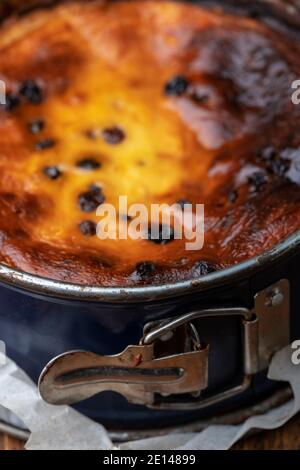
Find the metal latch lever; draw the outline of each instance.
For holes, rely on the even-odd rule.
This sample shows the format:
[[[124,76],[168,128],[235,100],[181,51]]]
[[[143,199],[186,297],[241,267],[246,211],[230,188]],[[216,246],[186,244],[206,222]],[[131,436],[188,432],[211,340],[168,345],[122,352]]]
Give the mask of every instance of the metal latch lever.
[[[87,399],[98,393],[109,390],[121,393],[130,402],[152,405],[154,401],[154,394],[158,393],[164,395],[199,392],[207,387],[208,379],[208,348],[183,353],[160,358],[154,358],[154,343],[149,345],[129,346],[120,354],[112,356],[102,356],[83,351],[75,351],[64,354],[52,360],[45,368],[40,376],[39,385],[40,394],[45,401],[52,404],[71,404]]]

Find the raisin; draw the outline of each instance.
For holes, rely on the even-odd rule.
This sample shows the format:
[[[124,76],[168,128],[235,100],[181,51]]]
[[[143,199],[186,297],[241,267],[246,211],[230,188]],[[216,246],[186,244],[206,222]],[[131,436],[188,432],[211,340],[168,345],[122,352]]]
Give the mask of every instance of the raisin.
[[[156,270],[155,266],[152,262],[148,262],[142,262],[136,265],[136,271],[140,277],[147,277],[153,275]]]
[[[102,191],[101,187],[97,184],[91,184],[89,187],[90,190],[96,192],[94,193],[98,193]]]
[[[148,240],[156,244],[163,245],[169,243],[174,240],[175,236],[174,228],[169,226],[160,224],[158,228],[158,238],[156,238],[156,234],[152,234],[152,232],[151,227],[149,227],[147,236]]]
[[[238,193],[237,190],[231,190],[228,195],[228,199],[230,203],[234,204],[236,201],[238,197]]]
[[[62,173],[57,167],[53,166],[48,166],[50,167],[45,167],[43,171],[44,173],[49,179],[54,180],[55,180],[62,176]]]
[[[269,163],[268,168],[267,168],[269,171],[277,176],[282,177],[287,173],[290,168],[290,161],[286,159],[279,158]]]
[[[43,130],[45,126],[45,124],[43,120],[41,119],[36,119],[30,122],[29,121],[28,127],[29,131],[33,134],[37,134]]]
[[[86,158],[82,159],[77,162],[76,166],[82,169],[89,170],[94,170],[99,169],[102,165],[95,159],[91,157],[92,158]]]
[[[113,145],[116,145],[121,143],[125,138],[125,134],[123,130],[118,127],[110,127],[112,128],[107,128],[102,131],[102,135],[107,144]]]
[[[180,96],[184,94],[187,89],[189,84],[187,80],[182,76],[178,75],[174,77],[165,85],[165,87],[164,91],[166,95],[171,96]]]
[[[55,146],[56,143],[54,139],[52,139],[48,138],[50,139],[45,139],[38,142],[35,145],[36,150],[41,151],[39,150],[44,150],[49,149]]]
[[[43,100],[43,92],[40,86],[33,80],[28,80],[24,82],[23,83],[20,89],[20,94],[26,98],[29,103],[33,104],[41,104]]]
[[[199,261],[193,266],[193,270],[197,276],[204,276],[214,272],[216,272],[216,268],[211,264],[206,261]]]
[[[184,199],[181,199],[177,201],[176,204],[180,206],[183,211],[185,208],[185,206],[191,206],[192,204],[192,202],[188,200]]]
[[[103,204],[104,200],[105,202],[105,197],[103,193],[102,194],[102,189],[94,185],[92,186],[91,186],[89,191],[80,194],[78,198],[78,204],[80,208],[83,212],[92,212],[97,209],[99,205]]]
[[[132,221],[133,219],[132,217],[127,214],[119,214],[120,220],[124,221],[125,222]]]
[[[15,94],[11,93],[6,96],[6,101],[4,106],[6,111],[8,111],[8,112],[13,110],[20,105],[20,101],[19,97]]]
[[[264,172],[258,171],[254,173],[248,178],[248,181],[250,185],[250,191],[253,192],[260,192],[264,187],[267,183],[268,180],[266,175]]]
[[[273,147],[269,146],[260,151],[259,155],[265,162],[267,171],[272,174],[281,177],[285,176],[285,175],[290,168],[290,160],[281,157],[279,152]]]
[[[84,220],[86,221],[81,222],[79,226],[81,233],[85,236],[95,236],[97,232],[97,225],[95,222],[88,220]]]

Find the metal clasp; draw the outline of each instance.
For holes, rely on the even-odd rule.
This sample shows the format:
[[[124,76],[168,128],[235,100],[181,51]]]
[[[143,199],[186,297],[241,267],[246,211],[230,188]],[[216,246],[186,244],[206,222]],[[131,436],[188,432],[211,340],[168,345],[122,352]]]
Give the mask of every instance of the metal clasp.
[[[108,390],[118,392],[127,398],[129,402],[150,406],[154,404],[156,394],[167,395],[198,392],[207,387],[208,379],[208,347],[201,347],[196,331],[191,330],[191,348],[189,352],[161,357],[156,357],[155,350],[155,343],[127,347],[122,353],[112,356],[102,356],[83,351],[75,351],[64,354],[52,360],[42,372],[39,382],[39,388],[42,398],[50,404],[72,404],[91,397],[96,394]]]
[[[255,295],[254,309],[238,308],[223,308],[194,311],[176,318],[148,324],[144,329],[144,335],[138,346],[128,346],[122,353],[112,356],[102,356],[83,351],[68,352],[52,360],[44,369],[39,379],[39,390],[44,400],[52,404],[72,404],[83,400],[103,391],[109,390],[120,393],[131,402],[158,409],[198,409],[217,403],[242,392],[250,386],[252,376],[258,372],[266,369],[274,352],[289,344],[289,281],[282,280]],[[240,316],[243,334],[243,379],[240,384],[203,399],[200,393],[208,387],[209,364],[209,345],[202,344],[200,327],[196,328],[194,322],[209,317],[217,318]],[[173,334],[178,335],[175,342]]]
[[[216,318],[236,316],[242,318],[243,340],[243,379],[240,384],[225,389],[220,392],[204,398],[200,396],[197,400],[174,401],[158,400],[151,407],[157,409],[174,409],[179,410],[200,409],[216,404],[241,393],[250,387],[252,380],[252,376],[268,367],[274,353],[290,343],[290,323],[289,310],[290,306],[289,281],[284,279],[255,294],[253,309],[236,308],[214,309],[195,311],[155,327],[146,324],[143,341],[146,345],[166,335],[181,325],[197,320],[210,317]]]

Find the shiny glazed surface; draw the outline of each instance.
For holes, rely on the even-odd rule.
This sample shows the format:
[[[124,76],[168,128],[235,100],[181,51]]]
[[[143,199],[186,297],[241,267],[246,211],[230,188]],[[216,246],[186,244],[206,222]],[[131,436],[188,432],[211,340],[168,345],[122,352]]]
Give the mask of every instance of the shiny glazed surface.
[[[97,1],[85,4],[70,4],[31,13],[24,17],[7,21],[2,27],[0,42],[0,78],[8,83],[8,106],[0,108],[0,261],[29,273],[71,282],[104,286],[129,286],[170,282],[198,277],[211,271],[235,264],[264,251],[300,228],[300,138],[299,134],[300,108],[291,103],[291,83],[300,76],[300,45],[286,34],[275,31],[256,20],[169,1],[136,0],[116,2]],[[97,219],[93,205],[104,201],[117,205],[119,195],[128,195],[128,203],[174,203],[181,200],[205,204],[206,237],[202,251],[185,251],[185,239],[160,244],[149,240],[99,240],[92,231]]]

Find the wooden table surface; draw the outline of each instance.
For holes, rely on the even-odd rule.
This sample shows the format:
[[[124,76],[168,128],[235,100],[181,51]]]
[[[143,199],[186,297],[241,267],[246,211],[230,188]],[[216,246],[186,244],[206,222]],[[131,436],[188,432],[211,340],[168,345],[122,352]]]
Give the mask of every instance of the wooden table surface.
[[[285,426],[279,430],[261,433],[249,438],[245,439],[237,444],[233,449],[242,450],[300,450],[300,415],[299,415]],[[0,434],[0,450],[24,450],[24,443],[7,435]]]

